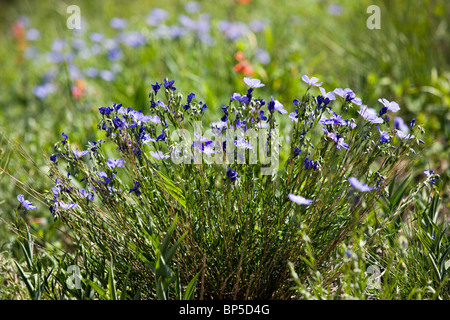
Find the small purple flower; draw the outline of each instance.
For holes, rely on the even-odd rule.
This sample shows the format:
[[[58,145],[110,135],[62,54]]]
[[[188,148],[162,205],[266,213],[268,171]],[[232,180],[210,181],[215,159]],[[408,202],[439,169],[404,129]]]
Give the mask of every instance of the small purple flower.
[[[34,210],[37,208],[31,204],[33,203],[29,201],[24,199],[24,196],[21,194],[20,193],[17,197],[18,200],[23,206],[26,210]]]
[[[158,8],[153,8],[150,13],[146,18],[146,23],[151,26],[157,26],[162,22],[168,18],[169,14],[166,10]]]
[[[164,80],[164,87],[168,89],[172,89],[170,90],[175,91],[176,89],[173,85],[175,81],[176,80],[173,80],[169,81],[167,77]]]
[[[192,93],[188,95],[187,98],[187,103],[190,104],[195,96],[195,95],[196,94]]]
[[[105,107],[99,107],[99,112],[103,115],[109,115],[113,110],[112,108],[104,106]]]
[[[289,118],[295,122],[298,122],[298,109],[294,109],[296,110],[294,112],[289,114]]]
[[[272,111],[276,110],[281,114],[286,114],[287,112],[284,108],[282,104],[277,100],[274,100],[272,96],[271,98],[271,100],[268,104],[268,107],[269,111],[274,112]]]
[[[115,17],[110,20],[110,24],[112,28],[117,29],[121,29],[125,28],[128,24],[128,21],[126,19],[120,18]]]
[[[108,162],[107,160],[107,165],[111,168],[120,167],[124,167],[125,161],[126,160],[120,159],[115,159],[109,158]]]
[[[149,152],[151,156],[159,160],[164,159],[166,159],[170,157],[170,155],[163,155],[165,154],[161,151],[151,151]]]
[[[255,56],[256,58],[260,63],[264,65],[268,64],[271,60],[271,58],[269,54],[266,50],[260,48],[255,51]]]
[[[129,190],[129,193],[135,192],[134,193],[137,195],[135,196],[139,196],[141,194],[140,187],[140,183],[138,181],[134,181],[134,187]]]
[[[332,117],[329,119],[323,116],[321,120],[319,120],[319,123],[325,125],[347,125],[347,122],[341,118],[341,116],[333,112],[333,117]]]
[[[333,91],[327,92],[326,91],[324,88],[320,87],[319,88],[319,89],[321,93],[321,94],[325,99],[328,98],[330,100],[336,100],[335,96]]]
[[[250,102],[249,98],[246,95],[242,96],[238,93],[233,93],[233,94],[230,99],[230,103],[231,102],[234,100],[238,101],[242,103],[248,103]]]
[[[105,180],[101,183],[104,183],[106,185],[110,183],[111,181],[111,180],[108,176],[106,172],[100,171],[101,172],[97,172],[97,176],[99,176],[99,177],[104,179]],[[100,180],[99,182],[101,182]]]
[[[260,110],[259,113],[261,115],[257,117],[257,121],[267,121],[268,118],[265,116],[264,115],[264,110]]]
[[[314,201],[311,199],[307,199],[301,196],[292,194],[289,194],[288,197],[291,201],[297,204],[304,205],[309,205]]]
[[[53,154],[50,156],[50,160],[53,162],[56,162],[59,155],[60,154]]]
[[[84,189],[80,189],[79,192],[80,192],[80,196],[83,198],[89,197],[87,198],[91,201],[95,200],[94,199],[94,196],[92,192],[89,192],[89,193]]]
[[[100,73],[100,78],[104,80],[109,82],[114,80],[115,76],[114,73],[108,70],[101,70]]]
[[[238,175],[238,172],[237,171],[230,168],[229,167],[226,174],[227,178],[231,180],[231,182],[233,182],[237,179]]]
[[[361,108],[358,112],[363,118],[370,122],[374,124],[383,123],[384,121],[382,118],[378,117],[376,112],[375,110],[371,108],[367,108],[367,106],[361,106]]]
[[[336,143],[336,148],[339,150],[341,150],[341,147],[345,147],[343,148],[347,149],[349,148],[348,144],[344,142],[344,138],[338,134],[334,132],[328,133],[328,131],[326,131],[327,135]]]
[[[89,151],[80,151],[73,149],[72,151],[76,158],[77,159],[78,159],[89,153]]]
[[[118,35],[119,41],[126,45],[126,46],[134,48],[145,45],[147,41],[147,40],[146,36],[142,33],[137,31],[131,31],[129,32],[125,32]]]
[[[258,79],[254,79],[246,77],[244,77],[243,80],[249,87],[253,88],[257,88],[264,87],[265,85],[261,83],[262,82]]]
[[[156,82],[156,83],[154,86],[153,84],[151,85],[155,93],[156,94],[157,94],[161,86],[161,83]]]
[[[427,178],[435,174],[434,170],[424,170],[424,174],[428,177]],[[435,178],[430,178],[432,179],[429,179],[430,184],[431,184],[435,185],[436,181]]]
[[[58,203],[61,208],[64,209],[71,209],[77,206],[77,204],[72,202],[68,204],[67,204],[63,202],[59,201]]]
[[[64,145],[65,145],[68,139],[68,135],[63,132],[61,136],[63,137],[63,140],[60,142]]]
[[[401,139],[412,139],[416,136],[409,134],[407,134],[400,130],[396,129],[394,129],[394,133]]]
[[[336,88],[334,91],[334,93],[343,98],[345,98],[347,102],[351,102],[355,104],[360,106],[362,105],[362,101],[361,99],[356,97],[355,93],[350,89],[348,88],[344,89],[340,88]]]
[[[104,40],[104,35],[100,33],[96,32],[92,32],[94,33],[91,33],[89,37],[92,42],[100,43],[101,42]]]
[[[367,186],[367,185],[362,183],[355,177],[349,177],[348,180],[350,182],[351,186],[357,189],[362,192],[367,192],[373,190],[373,187]]]
[[[40,31],[34,28],[32,28],[28,30],[26,34],[26,39],[30,41],[35,41],[39,39],[41,34],[40,35]]]
[[[253,149],[253,148],[250,143],[251,142],[246,141],[243,137],[239,137],[238,139],[234,141],[234,145],[235,144],[237,148],[244,149]]]
[[[384,107],[393,112],[396,112],[400,110],[400,108],[398,104],[396,102],[392,101],[391,102],[386,99],[382,98],[381,98],[377,100],[384,105]]]
[[[37,98],[42,99],[46,98],[49,94],[56,92],[56,88],[57,89],[55,85],[51,83],[46,83],[44,84],[35,86],[33,90],[33,93]]]
[[[390,136],[386,131],[382,131],[378,126],[376,126],[380,133],[380,141],[382,144],[385,143],[389,142],[391,137]]]
[[[303,75],[302,78],[303,82],[307,83],[310,86],[314,86],[319,87],[321,86],[323,82],[319,82],[318,83],[319,79],[315,77],[310,78],[306,75]]]

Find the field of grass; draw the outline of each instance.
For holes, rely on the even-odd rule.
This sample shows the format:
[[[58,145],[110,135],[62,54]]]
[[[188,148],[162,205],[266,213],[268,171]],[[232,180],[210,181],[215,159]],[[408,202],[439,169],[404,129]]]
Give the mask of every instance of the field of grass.
[[[190,1],[52,1],[0,1],[0,90],[0,299],[399,299],[450,299],[449,165],[450,111],[450,6],[444,0],[402,1],[250,0]],[[205,132],[213,123],[222,123],[216,134],[238,130],[267,134],[263,125],[278,130],[279,150],[273,132],[268,132],[266,149],[279,159],[279,169],[265,176],[262,163],[177,163],[159,158],[189,149],[206,157],[207,146],[226,147]],[[183,147],[178,146],[173,134],[181,130],[200,140]],[[335,100],[321,103],[322,91],[303,76],[318,78],[326,92],[334,92]],[[379,11],[379,30],[367,27],[374,13],[367,9],[373,4]],[[67,284],[74,266],[82,273],[78,289]],[[249,135],[226,144],[245,150],[252,141]],[[337,88],[350,88],[357,98],[339,94]],[[376,111],[376,122],[364,113],[366,106]],[[21,194],[37,208],[27,208],[28,204],[16,197]],[[201,140],[195,122],[203,124]],[[264,86],[257,86],[248,79],[259,79]]]

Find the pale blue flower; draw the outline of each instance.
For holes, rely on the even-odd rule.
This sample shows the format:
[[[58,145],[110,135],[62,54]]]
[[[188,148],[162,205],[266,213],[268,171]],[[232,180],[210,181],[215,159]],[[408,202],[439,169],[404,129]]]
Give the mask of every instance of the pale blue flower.
[[[366,184],[361,183],[356,177],[349,177],[348,180],[350,182],[351,186],[357,189],[362,192],[367,192],[372,190],[375,188],[366,185]]]
[[[293,202],[302,205],[310,205],[313,201],[314,200],[304,198],[304,197],[298,195],[290,194],[289,193],[288,198]]]
[[[321,86],[323,82],[319,82],[318,83],[319,79],[315,77],[310,78],[306,75],[303,75],[302,78],[303,81],[309,85],[312,86],[320,87]]]

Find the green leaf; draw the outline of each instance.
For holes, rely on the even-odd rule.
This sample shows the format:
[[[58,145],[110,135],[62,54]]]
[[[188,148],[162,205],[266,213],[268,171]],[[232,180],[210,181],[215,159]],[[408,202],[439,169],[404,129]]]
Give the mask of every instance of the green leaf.
[[[120,300],[126,300],[126,291],[128,283],[130,271],[130,269],[129,268],[124,282],[124,284],[123,282],[120,298]]]
[[[194,296],[197,279],[200,274],[200,272],[199,271],[189,283],[183,295],[183,300],[192,300]]]
[[[34,287],[28,278],[25,274],[23,270],[16,260],[14,261],[22,278],[26,285],[28,291],[31,297],[34,299],[35,295],[35,291]]]
[[[117,300],[117,294],[114,276],[113,260],[111,256],[111,260],[109,273],[108,280],[109,296],[111,300]]]
[[[107,297],[106,290],[102,288],[98,285],[92,281],[88,279],[83,279],[83,280],[86,284],[90,286],[98,293],[100,297],[105,298]]]
[[[161,180],[157,179],[156,183],[173,197],[182,207],[186,209],[186,201],[181,189],[177,187],[173,181],[167,177],[157,170],[153,170],[157,173],[158,176],[164,180],[164,184]]]

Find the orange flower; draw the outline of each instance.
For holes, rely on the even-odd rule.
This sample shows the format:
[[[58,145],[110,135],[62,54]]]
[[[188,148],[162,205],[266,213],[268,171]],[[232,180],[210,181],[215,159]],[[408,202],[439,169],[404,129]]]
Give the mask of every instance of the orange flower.
[[[18,20],[13,23],[12,30],[13,36],[16,40],[16,44],[17,48],[19,51],[23,51],[27,48],[26,31],[24,24],[20,21]],[[21,53],[19,53],[19,60],[21,60]]]
[[[242,60],[244,61],[241,61],[237,64],[234,66],[234,70],[238,73],[245,75],[252,76],[254,75],[254,69],[253,71],[251,64],[246,60]]]
[[[251,0],[236,0],[236,2],[240,4],[247,5],[251,3]]]
[[[81,80],[82,79],[78,79],[74,81],[75,85],[76,86],[72,87],[72,92],[73,96],[77,99],[79,99],[84,95],[85,91],[86,85],[85,81]]]
[[[243,61],[244,59],[244,53],[240,51],[236,52],[234,56],[237,61]]]

